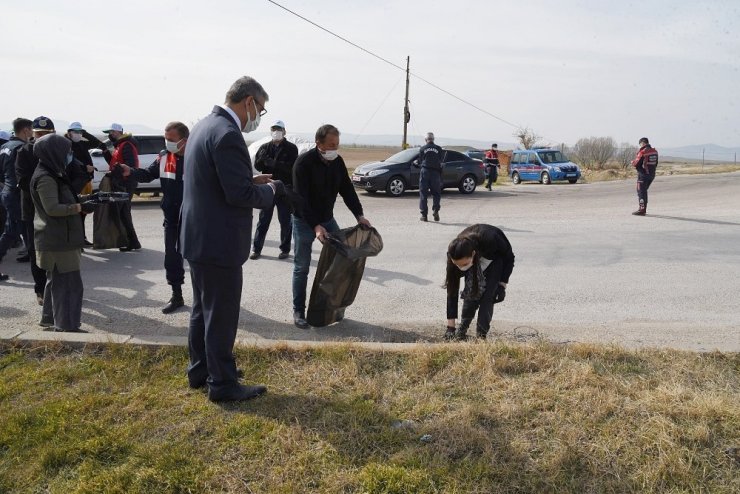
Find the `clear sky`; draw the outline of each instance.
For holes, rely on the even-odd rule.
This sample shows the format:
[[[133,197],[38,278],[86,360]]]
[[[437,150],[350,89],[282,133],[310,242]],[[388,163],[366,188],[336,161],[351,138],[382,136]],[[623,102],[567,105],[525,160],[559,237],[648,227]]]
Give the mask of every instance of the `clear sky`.
[[[740,138],[740,0],[645,0],[641,1],[563,0],[383,0],[361,1],[323,0],[276,0],[283,5],[402,67],[410,55],[412,72],[510,123],[530,127],[553,143],[573,143],[581,137],[606,136],[632,143],[645,134],[658,147],[710,143],[738,147]],[[78,1],[36,0],[29,2],[1,2],[0,122],[43,114],[61,120],[81,120],[86,126],[101,127],[113,121],[159,128],[173,119],[192,124],[222,101],[230,84],[241,75],[251,75],[261,82],[270,95],[263,132],[274,118],[285,120],[288,132],[312,132],[323,123],[334,123],[346,135],[401,134],[405,73],[335,38],[265,0],[189,1]],[[417,137],[430,130],[439,136],[513,142],[514,128],[411,77],[411,134]]]

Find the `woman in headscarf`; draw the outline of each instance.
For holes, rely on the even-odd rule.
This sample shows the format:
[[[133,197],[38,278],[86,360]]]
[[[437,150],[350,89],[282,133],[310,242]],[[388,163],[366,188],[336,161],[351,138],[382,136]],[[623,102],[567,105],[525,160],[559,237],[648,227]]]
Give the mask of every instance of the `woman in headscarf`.
[[[36,140],[33,151],[39,162],[30,181],[31,196],[35,207],[34,232],[37,266],[47,271],[48,279],[44,294],[44,315],[41,322],[41,326],[52,327],[54,331],[81,332],[80,325],[83,291],[83,286],[80,271],[81,250],[84,245],[84,231],[80,213],[83,209],[67,173],[67,169],[73,161],[70,141],[53,133]],[[53,321],[48,317],[53,312]]]
[[[506,287],[513,269],[515,257],[508,239],[499,228],[485,224],[477,224],[464,229],[449,245],[447,255],[446,282],[447,294],[447,329],[444,337],[448,340],[467,340],[467,329],[478,311],[476,334],[479,339],[485,339],[489,330],[493,312],[493,305],[504,300]],[[458,296],[464,300],[460,324],[456,329],[455,324],[458,314]],[[461,276],[465,278],[464,289],[459,293]]]

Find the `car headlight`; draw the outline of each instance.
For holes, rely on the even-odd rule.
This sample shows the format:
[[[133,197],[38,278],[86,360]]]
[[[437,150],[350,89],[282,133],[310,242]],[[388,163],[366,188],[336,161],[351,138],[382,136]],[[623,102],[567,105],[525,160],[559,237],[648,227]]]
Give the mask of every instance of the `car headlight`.
[[[388,169],[376,169],[368,172],[367,175],[368,177],[372,177],[376,176],[381,175],[388,172]]]

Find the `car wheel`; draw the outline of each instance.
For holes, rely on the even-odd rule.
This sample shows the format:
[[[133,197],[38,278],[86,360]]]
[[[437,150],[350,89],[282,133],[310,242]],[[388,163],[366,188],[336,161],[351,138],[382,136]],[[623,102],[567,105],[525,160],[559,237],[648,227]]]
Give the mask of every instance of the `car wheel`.
[[[463,177],[458,187],[460,192],[463,194],[470,194],[474,192],[476,188],[477,184],[476,178],[474,175],[468,174]]]
[[[577,183],[577,178],[573,179],[568,179],[568,181],[570,184],[574,184]]]
[[[519,173],[517,172],[513,172],[512,177],[512,183],[516,185],[521,183],[521,179]]]
[[[547,185],[551,184],[551,180],[550,176],[548,172],[543,172],[541,176],[541,183],[545,185]]]
[[[388,182],[386,186],[386,192],[390,195],[396,197],[401,196],[405,192],[406,188],[406,184],[404,180],[401,176],[393,176]]]

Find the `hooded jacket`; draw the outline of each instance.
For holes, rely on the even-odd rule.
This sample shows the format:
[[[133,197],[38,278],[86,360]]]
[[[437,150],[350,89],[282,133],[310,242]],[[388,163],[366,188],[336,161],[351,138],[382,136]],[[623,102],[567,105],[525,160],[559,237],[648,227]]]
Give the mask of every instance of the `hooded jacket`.
[[[35,207],[34,228],[35,247],[37,251],[48,252],[79,251],[84,245],[84,232],[81,218],[75,207],[78,200],[66,172],[66,158],[71,149],[70,141],[59,135],[49,134],[36,141],[32,151],[39,161],[30,182],[31,197]]]

